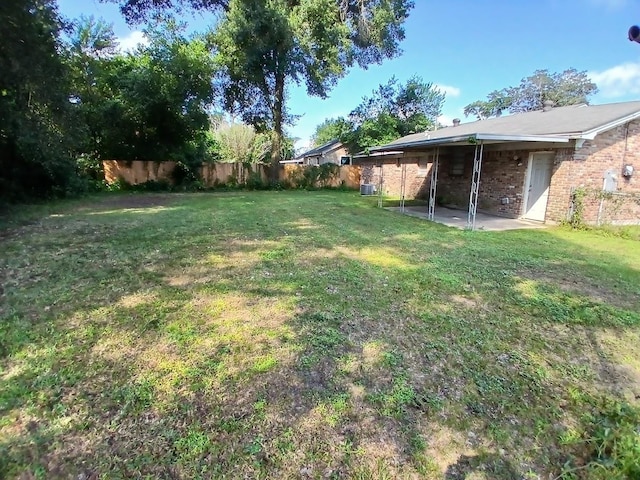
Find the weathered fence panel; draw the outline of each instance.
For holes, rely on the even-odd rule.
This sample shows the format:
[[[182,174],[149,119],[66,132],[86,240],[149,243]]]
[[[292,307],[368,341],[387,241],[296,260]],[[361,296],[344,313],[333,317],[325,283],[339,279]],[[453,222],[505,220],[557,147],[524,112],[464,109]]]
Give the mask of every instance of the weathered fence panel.
[[[143,183],[150,181],[163,181],[172,182],[172,173],[176,166],[176,162],[170,161],[161,162],[147,161],[134,161],[104,160],[103,164],[106,182],[110,184],[114,183],[119,180],[124,181],[132,185]]]
[[[207,187],[212,187],[221,184],[244,184],[250,179],[252,175],[259,176],[260,180],[264,182],[268,181],[268,175],[267,166],[256,164],[250,166],[240,163],[212,163],[210,164],[203,164],[200,170],[202,180]]]
[[[106,182],[110,184],[120,181],[124,181],[132,185],[140,184],[150,181],[165,181],[173,184],[172,174],[177,162],[169,161],[164,162],[105,160],[103,163]],[[256,164],[247,166],[241,163],[207,163],[201,165],[200,174],[205,187],[213,187],[223,184],[229,185],[238,184],[244,184],[251,179],[256,180],[258,176],[262,182],[267,182],[269,178],[269,166]],[[358,189],[360,184],[360,166],[341,166],[338,170],[338,174],[327,180],[323,186],[336,187],[344,185],[349,188]],[[279,179],[290,183],[296,186],[296,181],[306,168],[314,168],[300,165],[286,165],[279,169]]]

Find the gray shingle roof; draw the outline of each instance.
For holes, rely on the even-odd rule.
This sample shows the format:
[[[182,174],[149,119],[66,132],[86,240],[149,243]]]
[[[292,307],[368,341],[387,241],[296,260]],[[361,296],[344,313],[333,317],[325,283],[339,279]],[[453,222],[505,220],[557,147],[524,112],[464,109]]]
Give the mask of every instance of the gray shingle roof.
[[[334,139],[322,145],[301,154],[297,158],[301,159],[306,157],[313,156],[321,155],[324,153],[333,149],[333,147],[340,143],[340,140]]]
[[[579,105],[553,108],[549,111],[537,111],[522,113],[466,123],[437,130],[408,135],[386,145],[373,150],[382,150],[395,145],[460,136],[479,134],[512,135],[534,135],[579,137],[634,115],[640,115],[640,101],[597,105]]]

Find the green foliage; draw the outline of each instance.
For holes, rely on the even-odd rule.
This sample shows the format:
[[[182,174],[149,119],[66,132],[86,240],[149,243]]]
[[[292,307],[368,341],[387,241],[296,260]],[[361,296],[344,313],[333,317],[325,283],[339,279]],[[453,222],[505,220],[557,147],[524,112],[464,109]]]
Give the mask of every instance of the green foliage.
[[[595,411],[585,416],[586,425],[583,437],[577,440],[578,453],[576,457],[565,466],[561,478],[568,479],[574,478],[605,479],[625,479],[640,478],[640,413],[640,409],[625,402],[614,400],[603,400],[601,404],[596,406]],[[575,466],[576,460],[580,464]]]
[[[355,154],[366,150],[370,147],[386,144],[403,136],[409,133],[414,133],[413,131],[405,133],[406,129],[403,121],[396,117],[384,112],[373,118],[364,120],[353,132],[344,137],[345,142],[351,154]],[[426,121],[424,127],[426,131]]]
[[[269,184],[263,181],[261,174],[257,171],[253,171],[248,176],[245,181],[245,188],[252,190],[262,190],[267,189],[271,186]]]
[[[219,147],[220,160],[224,162],[241,163],[249,164],[252,163],[267,163],[269,159],[269,154],[271,150],[271,140],[268,135],[257,133],[254,127],[249,125],[235,123],[221,122],[213,128],[213,135],[218,143]]]
[[[363,97],[361,104],[350,113],[350,119],[358,125],[367,120],[382,114],[387,114],[401,120],[408,132],[417,128],[424,130],[425,124],[434,124],[441,111],[445,98],[445,94],[439,91],[432,83],[428,83],[418,76],[413,76],[403,85],[393,76],[385,85],[379,85],[378,89],[373,91],[371,97]]]
[[[555,106],[564,106],[587,103],[589,97],[597,92],[597,86],[589,78],[586,72],[571,68],[561,72],[551,73],[547,70],[537,70],[532,75],[522,79],[520,85],[513,87],[508,87],[498,91],[494,91],[489,94],[486,101],[476,101],[463,108],[466,116],[473,115],[480,119],[499,116],[505,111],[513,113],[541,110],[545,101],[550,101]]]
[[[573,190],[572,195],[572,205],[570,217],[568,221],[569,226],[576,229],[582,229],[586,227],[584,220],[584,208],[585,210],[584,201],[587,195],[586,188],[580,187]]]
[[[0,195],[6,200],[17,200],[29,196],[41,197],[53,194],[64,195],[74,189],[78,181],[72,155],[76,135],[73,128],[76,119],[69,103],[68,72],[59,54],[61,47],[60,35],[65,26],[59,17],[54,0],[10,0],[0,2],[0,17],[2,21],[2,40],[0,44]]]
[[[146,31],[150,42],[147,47],[140,47],[133,53],[113,55],[114,41],[110,27],[90,19],[82,19],[77,25],[70,41],[68,61],[74,80],[73,85],[77,108],[87,127],[86,151],[100,158],[136,160],[178,160],[190,165],[203,162],[216,156],[215,140],[207,133],[209,121],[206,109],[213,99],[213,89],[210,79],[215,71],[213,61],[203,40],[195,38],[187,39],[182,33],[182,27],[171,21]]]
[[[297,188],[306,189],[310,189],[326,187],[339,175],[340,169],[338,165],[331,163],[320,164],[322,165],[308,166],[295,170],[291,177],[291,181]]]
[[[314,144],[323,143],[319,140],[340,139],[348,148],[351,154],[355,154],[373,146],[383,145],[406,135],[426,130],[434,125],[441,112],[445,97],[432,83],[428,83],[418,76],[414,76],[403,85],[394,77],[373,91],[371,97],[363,97],[362,101],[350,114],[348,119],[340,118],[327,120],[317,127],[314,137]]]
[[[341,140],[345,138],[353,131],[354,127],[353,123],[341,117],[339,118],[335,118],[327,119],[317,126],[312,138],[312,142],[315,147],[322,145],[337,139]]]
[[[216,30],[211,37],[217,52],[217,60],[223,72],[220,80],[227,110],[239,112],[246,123],[253,125],[260,131],[273,131],[271,158],[274,163],[280,160],[284,126],[293,120],[287,109],[286,87],[293,82],[304,82],[310,95],[324,97],[353,64],[357,64],[363,67],[397,55],[399,42],[404,36],[402,25],[413,3],[409,0],[370,0],[366,1],[306,0],[292,4],[283,0],[230,0],[229,6]]]
[[[156,0],[106,0],[119,5],[122,13],[127,21],[134,24],[157,18],[157,16],[162,14],[169,10],[174,9],[179,10],[183,8],[202,9],[207,9],[212,10],[228,8],[229,0],[164,0],[160,1]]]
[[[407,407],[413,404],[416,398],[416,393],[413,387],[408,384],[406,377],[400,376],[394,380],[392,387],[387,390],[374,393],[370,395],[370,400],[378,407],[381,415],[399,418],[403,416]]]

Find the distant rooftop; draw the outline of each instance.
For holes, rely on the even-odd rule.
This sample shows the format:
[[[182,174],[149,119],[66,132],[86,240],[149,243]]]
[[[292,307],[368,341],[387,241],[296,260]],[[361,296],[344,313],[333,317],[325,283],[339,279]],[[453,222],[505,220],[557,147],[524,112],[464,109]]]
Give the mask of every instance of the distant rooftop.
[[[341,143],[338,139],[334,139],[320,146],[314,148],[297,156],[296,158],[301,159],[306,157],[322,155],[322,154],[332,150],[336,146]]]

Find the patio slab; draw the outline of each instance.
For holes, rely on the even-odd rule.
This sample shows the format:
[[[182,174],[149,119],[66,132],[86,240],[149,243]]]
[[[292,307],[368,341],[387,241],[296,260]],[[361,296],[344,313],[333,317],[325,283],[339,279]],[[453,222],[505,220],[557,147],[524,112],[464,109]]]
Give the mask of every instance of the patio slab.
[[[539,229],[547,227],[544,223],[520,219],[515,219],[496,216],[483,213],[476,213],[476,230],[491,231],[501,231],[519,229]],[[466,228],[468,212],[465,210],[460,210],[443,207],[436,207],[434,214],[434,221],[452,227],[462,229]],[[405,207],[404,214],[421,218],[428,219],[428,206],[411,207]],[[389,207],[388,210],[395,211],[401,213],[401,207]]]

